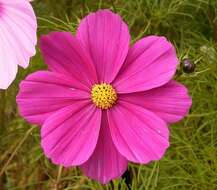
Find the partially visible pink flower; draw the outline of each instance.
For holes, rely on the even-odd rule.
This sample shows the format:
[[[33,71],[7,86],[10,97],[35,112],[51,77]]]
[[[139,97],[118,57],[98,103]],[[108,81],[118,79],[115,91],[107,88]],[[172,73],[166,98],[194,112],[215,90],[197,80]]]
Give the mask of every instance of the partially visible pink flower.
[[[104,183],[121,176],[127,168],[128,161],[145,164],[151,161],[161,159],[169,145],[169,131],[166,125],[180,120],[187,114],[191,104],[191,99],[188,95],[187,88],[171,79],[175,73],[178,61],[174,47],[165,37],[155,36],[149,36],[140,40],[130,47],[130,36],[128,28],[119,15],[115,14],[108,10],[102,10],[90,14],[81,21],[75,36],[68,32],[53,32],[41,38],[41,50],[50,71],[39,71],[29,75],[20,85],[20,89],[17,99],[21,115],[31,123],[42,125],[41,132],[41,145],[47,157],[51,159],[53,163],[62,165],[66,167],[75,166],[80,166],[84,173],[91,178]]]
[[[24,68],[28,67],[30,57],[35,54],[35,47],[37,40],[36,32],[37,26],[36,17],[32,8],[30,4],[27,0],[0,0],[0,89],[7,89],[12,82],[15,78],[18,70],[18,65]]]

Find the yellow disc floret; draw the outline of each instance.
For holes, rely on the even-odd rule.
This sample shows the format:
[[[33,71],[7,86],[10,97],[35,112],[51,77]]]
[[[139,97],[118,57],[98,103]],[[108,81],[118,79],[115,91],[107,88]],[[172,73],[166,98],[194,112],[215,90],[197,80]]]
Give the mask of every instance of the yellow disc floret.
[[[99,108],[104,109],[108,109],[112,107],[116,102],[117,98],[117,94],[115,90],[110,84],[102,83],[100,84],[95,84],[92,88],[91,93],[91,97],[94,104]]]

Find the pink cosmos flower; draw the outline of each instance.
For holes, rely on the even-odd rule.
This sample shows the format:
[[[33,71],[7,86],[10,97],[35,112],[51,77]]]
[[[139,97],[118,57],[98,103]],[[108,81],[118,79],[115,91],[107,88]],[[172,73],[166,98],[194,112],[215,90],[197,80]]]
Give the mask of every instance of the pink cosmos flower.
[[[18,68],[18,65],[24,68],[28,67],[30,57],[35,54],[35,47],[37,40],[36,32],[37,28],[37,24],[35,15],[33,10],[30,4],[27,0],[0,0],[0,89],[7,89],[14,79],[15,79]]]
[[[21,115],[30,122],[41,126],[41,145],[47,157],[51,159],[53,163],[62,165],[66,167],[79,166],[86,175],[105,184],[110,180],[121,176],[127,168],[128,161],[146,164],[151,161],[161,159],[169,145],[169,132],[167,125],[183,118],[187,114],[191,104],[191,99],[188,95],[187,88],[171,79],[175,73],[178,61],[174,47],[165,37],[155,36],[149,36],[140,40],[130,47],[130,34],[127,26],[118,15],[108,10],[100,10],[95,13],[91,13],[81,21],[75,36],[68,32],[53,32],[41,38],[41,50],[50,71],[39,71],[29,75],[20,85],[20,89],[17,99]]]

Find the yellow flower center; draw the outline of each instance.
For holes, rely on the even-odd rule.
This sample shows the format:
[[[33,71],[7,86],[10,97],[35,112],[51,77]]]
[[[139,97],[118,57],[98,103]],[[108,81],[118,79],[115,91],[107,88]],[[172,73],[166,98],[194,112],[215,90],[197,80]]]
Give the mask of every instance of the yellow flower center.
[[[94,104],[99,108],[104,109],[108,109],[112,107],[116,102],[117,98],[117,94],[115,90],[110,84],[102,83],[100,84],[95,84],[92,88],[91,93],[91,97]]]

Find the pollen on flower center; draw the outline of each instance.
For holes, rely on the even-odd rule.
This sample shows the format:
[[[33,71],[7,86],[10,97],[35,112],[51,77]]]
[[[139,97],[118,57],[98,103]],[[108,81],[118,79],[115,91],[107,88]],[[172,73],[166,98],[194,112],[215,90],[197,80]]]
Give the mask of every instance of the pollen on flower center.
[[[117,94],[115,90],[110,84],[102,83],[100,84],[95,84],[92,88],[91,93],[91,97],[94,104],[99,108],[104,109],[108,109],[110,108],[116,103],[117,99]]]

